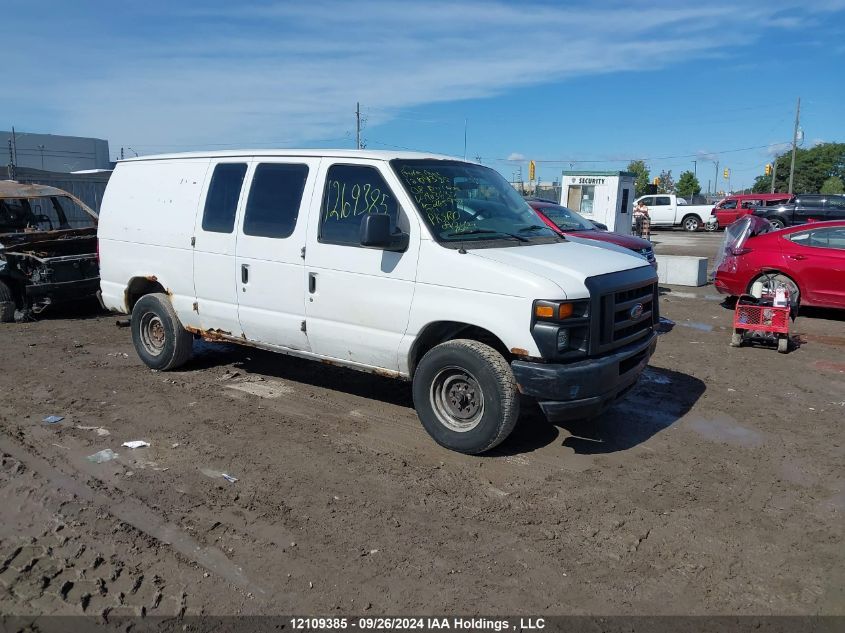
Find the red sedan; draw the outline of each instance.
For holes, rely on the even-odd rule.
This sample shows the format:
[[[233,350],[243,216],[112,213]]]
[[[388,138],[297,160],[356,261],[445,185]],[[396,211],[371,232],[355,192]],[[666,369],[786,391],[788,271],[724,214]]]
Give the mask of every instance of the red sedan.
[[[755,281],[761,281],[764,287],[773,289],[779,283],[789,288],[792,304],[826,307],[845,308],[845,221],[818,222],[774,231],[765,226],[765,221],[754,216],[746,216],[729,227],[724,248],[717,263],[715,285],[719,293],[736,296],[748,293]]]
[[[611,232],[597,228],[597,226],[569,208],[542,199],[528,199],[527,202],[542,221],[560,235],[571,235],[583,238],[612,243],[631,250],[646,258],[652,266],[657,267],[652,244],[648,241],[638,237]]]

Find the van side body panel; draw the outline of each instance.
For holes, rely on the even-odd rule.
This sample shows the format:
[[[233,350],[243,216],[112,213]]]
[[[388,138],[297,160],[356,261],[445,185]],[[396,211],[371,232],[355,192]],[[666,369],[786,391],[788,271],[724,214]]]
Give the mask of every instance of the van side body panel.
[[[417,273],[421,227],[410,201],[386,161],[353,159],[327,159],[323,160],[313,199],[309,221],[306,256],[306,271],[310,277],[306,310],[308,338],[312,352],[346,363],[353,363],[396,372],[400,365],[398,351],[407,328]],[[398,252],[331,243],[320,239],[321,212],[327,177],[331,168],[336,165],[353,166],[375,170],[384,181],[399,208],[399,227],[410,236],[406,251]]]
[[[199,326],[197,315],[192,309],[195,298],[193,279],[193,249],[191,243],[194,232],[194,225],[209,163],[207,159],[197,159],[117,163],[103,198],[98,231],[100,255],[102,301],[108,309],[125,313],[131,311],[126,294],[130,281],[135,278],[147,278],[160,284],[169,295],[179,317],[186,326]]]

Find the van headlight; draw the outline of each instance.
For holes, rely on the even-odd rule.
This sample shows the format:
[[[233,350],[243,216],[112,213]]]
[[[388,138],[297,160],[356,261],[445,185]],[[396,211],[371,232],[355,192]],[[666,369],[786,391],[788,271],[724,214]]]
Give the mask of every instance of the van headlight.
[[[569,301],[538,300],[533,303],[531,328],[533,337],[544,358],[585,355],[588,349],[590,322],[590,304],[589,300]]]

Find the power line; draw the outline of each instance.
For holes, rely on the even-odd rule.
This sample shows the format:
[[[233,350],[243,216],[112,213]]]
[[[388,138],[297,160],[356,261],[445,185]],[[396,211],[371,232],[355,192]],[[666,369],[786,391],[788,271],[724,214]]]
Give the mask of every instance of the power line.
[[[606,163],[629,162],[634,160],[651,161],[655,161],[688,158],[697,158],[703,156],[727,154],[754,150],[768,148],[774,145],[780,145],[780,143],[768,143],[764,145],[733,149],[716,151],[700,152],[689,154],[665,156],[623,158],[615,159],[535,159],[535,163]],[[524,161],[516,161],[506,158],[495,158],[490,160],[505,162],[526,162]]]

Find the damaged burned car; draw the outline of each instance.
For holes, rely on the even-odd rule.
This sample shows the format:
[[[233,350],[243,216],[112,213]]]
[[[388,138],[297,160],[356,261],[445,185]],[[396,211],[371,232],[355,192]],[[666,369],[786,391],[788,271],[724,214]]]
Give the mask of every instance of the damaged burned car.
[[[0,322],[26,319],[31,315],[39,313],[54,304],[93,297],[99,288],[99,270],[96,251],[97,213],[67,191],[44,185],[24,184],[9,180],[0,182]]]

